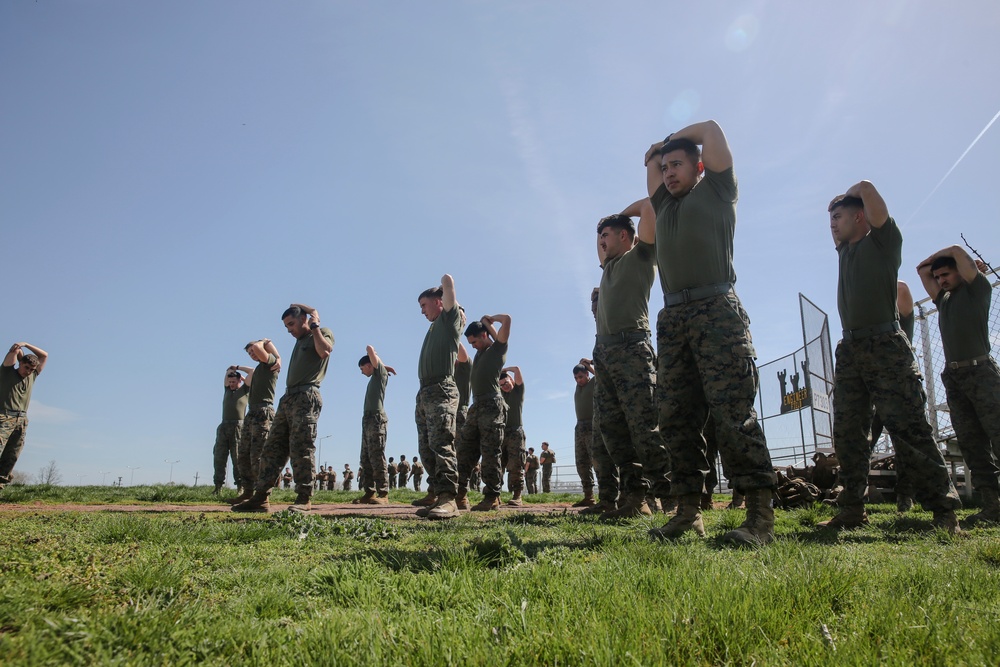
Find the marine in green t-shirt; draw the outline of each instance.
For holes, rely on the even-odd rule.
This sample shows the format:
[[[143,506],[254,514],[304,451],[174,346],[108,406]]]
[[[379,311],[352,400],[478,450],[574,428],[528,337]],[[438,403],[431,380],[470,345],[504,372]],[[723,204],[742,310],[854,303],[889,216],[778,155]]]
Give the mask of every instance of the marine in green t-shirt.
[[[244,381],[238,366],[231,366],[226,369],[222,410],[222,420],[217,430],[213,451],[214,475],[214,493],[219,494],[226,480],[227,461],[231,460],[235,484],[240,489],[243,485],[240,471],[239,454],[241,439],[242,424],[248,401],[250,388]]]
[[[951,421],[973,484],[980,496],[981,511],[964,519],[963,528],[982,523],[1000,523],[1000,376],[1000,369],[990,354],[989,321],[993,288],[984,274],[986,264],[974,261],[962,247],[956,245],[942,250],[926,259],[917,268],[923,284],[939,309],[939,325],[947,363],[941,376],[946,392]]]
[[[719,448],[729,470],[731,484],[747,496],[748,516],[741,526],[725,534],[722,540],[739,545],[759,546],[773,540],[773,514],[770,497],[777,481],[755,409],[758,379],[748,317],[734,289],[736,278],[733,264],[738,188],[732,152],[721,126],[710,120],[689,125],[650,147],[645,156],[647,190],[656,213],[655,238],[657,266],[664,295],[664,306],[657,319],[657,381],[659,397],[659,426],[670,455],[672,492],[679,497],[677,514],[665,525],[651,533],[656,538],[673,539],[690,530],[704,536],[700,505],[710,467],[704,430],[710,413],[715,415]]]
[[[870,181],[861,181],[833,199],[828,206],[831,232],[838,249],[839,261],[838,303],[845,335],[837,347],[834,394],[834,448],[841,466],[840,480],[845,488],[838,498],[840,512],[822,527],[852,528],[868,522],[864,506],[868,488],[871,446],[869,435],[872,404],[895,442],[907,443],[896,452],[899,467],[906,469],[915,498],[934,513],[934,525],[951,533],[959,532],[954,510],[961,505],[925,414],[926,395],[910,343],[897,322],[898,276],[903,238],[880,193]]]
[[[239,476],[243,492],[230,502],[235,505],[248,500],[253,494],[253,489],[258,476],[261,454],[273,421],[275,412],[273,407],[278,376],[281,365],[280,354],[271,340],[267,338],[249,342],[244,348],[251,359],[258,363],[254,368],[240,366],[236,368],[246,374],[245,382],[250,388],[248,409],[244,418],[240,434],[237,460],[239,467]]]
[[[506,502],[508,506],[522,506],[522,492],[524,488],[524,476],[527,457],[526,440],[522,417],[525,389],[523,377],[519,366],[511,366],[501,370],[500,387],[507,409],[501,458],[501,467],[507,471],[508,487],[512,492],[512,498]]]
[[[34,345],[24,342],[19,342],[12,345],[0,366],[0,489],[10,482],[12,473],[24,445],[28,421],[27,414],[34,382],[43,369],[47,361],[48,353]],[[24,354],[24,349],[29,350],[28,354]]]
[[[361,461],[359,485],[365,492],[363,496],[353,501],[357,504],[388,504],[387,495],[389,487],[389,470],[385,455],[385,449],[387,433],[387,419],[384,407],[384,399],[388,376],[397,374],[395,369],[384,364],[372,345],[367,345],[366,354],[358,362],[361,373],[369,379],[365,394],[362,427]]]

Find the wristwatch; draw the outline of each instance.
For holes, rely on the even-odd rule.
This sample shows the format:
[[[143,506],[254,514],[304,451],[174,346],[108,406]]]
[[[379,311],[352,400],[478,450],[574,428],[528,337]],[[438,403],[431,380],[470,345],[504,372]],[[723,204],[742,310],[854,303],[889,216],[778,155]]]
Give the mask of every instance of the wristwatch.
[[[320,328],[320,324],[316,321],[312,321],[309,325],[309,328],[313,330],[316,329]]]

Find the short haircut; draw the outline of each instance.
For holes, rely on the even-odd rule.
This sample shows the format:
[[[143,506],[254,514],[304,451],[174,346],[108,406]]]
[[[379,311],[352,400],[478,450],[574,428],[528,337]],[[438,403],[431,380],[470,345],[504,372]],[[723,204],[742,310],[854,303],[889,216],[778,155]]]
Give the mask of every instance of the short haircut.
[[[437,287],[429,288],[423,291],[418,297],[418,301],[422,299],[443,299],[443,287],[439,286]]]
[[[666,142],[660,150],[661,156],[681,149],[691,160],[695,164],[701,161],[701,150],[699,146],[691,140],[686,138],[677,138]]]
[[[864,206],[863,202],[859,197],[850,196],[846,195],[839,195],[831,201],[828,207],[828,212],[832,213],[837,207],[857,208],[863,210]]]
[[[22,365],[28,366],[32,368],[36,368],[40,363],[39,357],[34,354],[28,354],[22,356],[18,362]]]
[[[529,447],[528,450],[529,452],[533,452],[535,451],[533,447]]]
[[[604,229],[609,227],[613,229],[626,231],[630,239],[634,239],[635,235],[635,226],[630,217],[623,214],[615,214],[602,218],[599,222],[597,228],[597,233],[600,234]]]
[[[226,377],[230,379],[233,378],[241,378],[241,374],[234,372],[230,372],[232,373],[227,373]]]
[[[285,310],[281,316],[282,321],[287,317],[291,316],[297,318],[306,316],[306,313],[302,309],[297,306],[291,306]]]
[[[360,358],[358,365],[359,367],[363,367],[364,365],[369,364],[373,365],[371,360],[367,354]]]
[[[950,256],[941,256],[932,261],[931,268],[932,273],[942,268],[949,268],[957,271],[957,264],[955,259]]]
[[[464,333],[465,337],[476,336],[489,333],[487,328],[481,321],[477,320],[469,324]]]
[[[580,373],[589,373],[587,367],[582,364],[578,364],[573,367],[573,372],[574,376]]]

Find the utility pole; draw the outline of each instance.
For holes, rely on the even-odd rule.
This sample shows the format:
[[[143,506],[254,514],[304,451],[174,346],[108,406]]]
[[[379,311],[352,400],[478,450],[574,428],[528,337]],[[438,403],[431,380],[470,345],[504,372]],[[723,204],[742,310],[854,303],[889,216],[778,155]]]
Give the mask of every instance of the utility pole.
[[[198,484],[199,474],[200,473],[196,472],[194,482],[194,486],[197,486]]]
[[[322,441],[328,438],[332,437],[332,435],[321,436],[318,441],[317,464],[322,461]]]
[[[141,469],[141,466],[125,466],[132,471],[131,473],[130,482],[130,486],[134,486],[134,474],[135,470]]]
[[[106,476],[112,471],[99,471],[100,474],[102,474],[102,485],[106,485]]]
[[[170,460],[164,460],[164,462],[170,464],[170,473],[169,484],[172,484],[172,473],[173,465],[181,461],[179,460],[172,461]]]

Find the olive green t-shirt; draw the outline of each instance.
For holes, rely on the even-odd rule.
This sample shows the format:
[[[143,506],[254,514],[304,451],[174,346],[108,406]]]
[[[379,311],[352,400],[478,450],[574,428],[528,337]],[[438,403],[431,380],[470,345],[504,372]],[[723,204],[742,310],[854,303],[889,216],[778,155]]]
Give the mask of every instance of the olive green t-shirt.
[[[388,372],[383,363],[379,360],[377,367],[373,365],[373,372],[369,380],[364,401],[364,414],[385,414],[383,403],[388,376]]]
[[[471,361],[461,362],[456,360],[454,376],[459,393],[459,408],[467,407],[469,404],[471,389],[471,379],[472,365]]]
[[[34,383],[37,374],[35,370],[22,379],[15,366],[0,366],[0,404],[0,409],[27,412]]]
[[[506,423],[506,430],[509,431],[522,427],[522,411],[524,399],[524,384],[515,384],[510,392],[503,393],[504,400],[508,407]]]
[[[990,354],[991,346],[989,338],[989,319],[992,291],[989,280],[979,272],[972,282],[962,284],[950,292],[940,291],[935,302],[939,310],[939,324],[946,362],[963,361]]]
[[[324,378],[328,366],[329,356],[322,359],[316,351],[311,330],[297,339],[289,361],[286,379],[286,388],[307,385],[319,385]],[[334,343],[334,337],[332,332],[329,328],[321,327],[320,331],[323,337],[329,340],[332,346]]]
[[[271,366],[276,362],[276,357],[269,353],[267,361],[259,362],[253,373],[249,397],[249,405],[256,406],[263,403],[273,404],[275,395],[278,372],[271,370]]]
[[[654,280],[655,249],[653,245],[640,241],[637,245],[620,256],[605,261],[600,287],[600,296],[597,307],[597,335],[606,335],[632,331],[649,331],[648,308],[650,290]]]
[[[843,329],[848,330],[871,327],[898,319],[897,300],[898,269],[901,263],[902,236],[893,218],[889,217],[885,224],[878,228],[873,227],[865,237],[853,244],[845,242],[838,246],[839,263],[838,306]]]
[[[442,311],[436,320],[431,323],[422,345],[418,365],[418,378],[423,381],[431,378],[452,376],[457,358],[461,324],[459,305],[456,303],[451,310]]]
[[[577,421],[585,421],[590,422],[593,420],[594,406],[594,394],[596,386],[596,377],[591,376],[584,386],[577,385],[574,398]]]
[[[473,361],[471,373],[471,382],[473,398],[492,396],[500,394],[499,375],[504,366],[508,344],[496,341],[485,350],[477,351]]]
[[[225,388],[224,392],[223,409],[223,414],[222,418],[224,421],[243,420],[246,411],[250,389],[247,385],[243,384],[236,389]]]
[[[666,294],[696,287],[728,282],[735,283],[736,275],[733,266],[733,244],[736,222],[736,204],[738,197],[738,187],[734,171],[731,167],[721,172],[705,171],[703,177],[690,192],[679,198],[673,197],[662,183],[650,199],[656,213],[656,256],[662,290]]]

